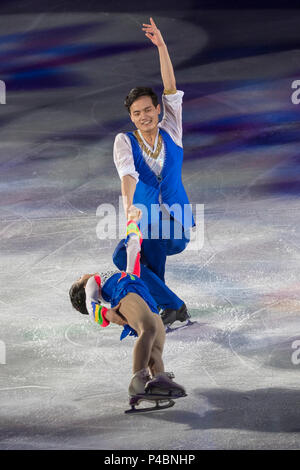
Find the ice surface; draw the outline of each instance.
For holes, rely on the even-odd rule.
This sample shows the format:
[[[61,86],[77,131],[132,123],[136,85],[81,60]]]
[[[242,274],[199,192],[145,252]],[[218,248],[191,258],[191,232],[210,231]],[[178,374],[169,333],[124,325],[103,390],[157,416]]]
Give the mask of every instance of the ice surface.
[[[118,240],[97,238],[97,207],[104,202],[118,207],[120,184],[112,159],[113,138],[119,131],[132,129],[122,102],[129,89],[141,83],[161,87],[156,52],[143,38],[138,27],[146,18],[136,14],[88,13],[46,13],[3,16],[1,51],[7,61],[0,77],[7,82],[7,105],[1,105],[0,156],[1,273],[0,338],[7,352],[0,360],[0,449],[299,449],[300,416],[299,365],[295,345],[300,338],[299,249],[299,149],[296,125],[298,108],[290,102],[290,84],[299,69],[299,53],[283,39],[288,30],[289,41],[300,39],[293,14],[271,13],[267,44],[275,44],[275,26],[285,50],[270,49],[246,55],[265,42],[263,17],[250,13],[201,12],[203,26],[184,19],[184,14],[155,16],[167,37],[176,70],[178,88],[185,90],[184,119],[185,162],[182,176],[192,203],[205,204],[204,247],[199,251],[188,250],[167,260],[167,284],[185,301],[196,324],[168,335],[164,355],[166,366],[186,388],[189,396],[177,401],[173,409],[145,415],[129,416],[123,414],[128,405],[127,390],[131,375],[132,337],[119,343],[120,328],[114,324],[102,331],[71,308],[68,297],[69,287],[82,273],[113,269],[111,255]],[[229,38],[225,39],[223,53],[229,56],[199,59],[220,23],[227,24],[236,17],[236,39],[248,19],[252,26],[251,43],[234,56]],[[43,70],[45,74],[34,82],[35,69]],[[24,71],[23,81],[16,78],[18,69]]]

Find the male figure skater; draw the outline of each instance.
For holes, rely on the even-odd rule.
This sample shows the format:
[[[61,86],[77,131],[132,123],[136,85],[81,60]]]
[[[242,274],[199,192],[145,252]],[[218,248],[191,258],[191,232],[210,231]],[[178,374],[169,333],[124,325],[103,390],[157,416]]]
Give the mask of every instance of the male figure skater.
[[[98,273],[82,275],[72,286],[69,292],[71,302],[74,308],[84,314],[89,314],[90,318],[101,326],[106,327],[112,322],[124,327],[121,339],[129,335],[139,336],[135,343],[133,353],[133,375],[128,390],[130,398],[130,403],[135,411],[134,406],[144,399],[156,400],[157,405],[155,409],[169,407],[175,403],[170,398],[178,398],[186,395],[183,387],[173,381],[174,374],[165,372],[162,356],[165,339],[165,332],[163,324],[156,307],[156,303],[152,298],[146,285],[139,277],[140,273],[140,246],[142,242],[142,235],[134,219],[128,221],[126,244],[128,264],[127,262],[126,272],[118,272],[101,275]],[[110,310],[101,305],[101,299],[111,304]],[[160,400],[167,401],[167,405],[159,405]]]
[[[160,106],[156,95],[151,88],[138,87],[131,90],[125,101],[125,105],[136,128],[135,132],[120,133],[116,136],[114,144],[114,160],[121,182],[121,188],[126,216],[129,207],[142,205],[140,225],[144,240],[141,252],[141,277],[147,284],[153,297],[161,308],[161,317],[165,325],[171,325],[175,320],[184,321],[190,317],[184,302],[165,285],[165,266],[167,256],[183,252],[189,241],[189,228],[195,225],[189,201],[181,180],[181,172],[183,159],[182,136],[182,98],[184,93],[176,89],[176,83],[173,68],[166,45],[160,32],[151,17],[150,24],[143,24],[145,34],[158,49],[160,62],[161,73],[164,89],[162,100],[164,111],[163,119],[159,123]],[[118,245],[113,256],[114,263],[121,271],[126,265],[126,250],[123,239]]]

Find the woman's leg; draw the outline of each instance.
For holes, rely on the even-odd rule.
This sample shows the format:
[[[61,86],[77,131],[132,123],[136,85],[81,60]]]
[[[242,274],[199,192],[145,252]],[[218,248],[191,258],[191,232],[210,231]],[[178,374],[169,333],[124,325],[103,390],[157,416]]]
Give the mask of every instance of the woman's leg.
[[[185,395],[185,391],[183,387],[173,381],[169,374],[164,372],[164,366],[162,356],[165,339],[165,331],[163,323],[159,315],[152,313],[145,301],[138,295],[134,293],[129,293],[121,300],[121,304],[119,308],[120,313],[125,317],[129,325],[136,330],[138,334],[138,338],[135,343],[133,354],[133,375],[129,387],[129,395],[134,396],[145,393],[145,388],[146,384],[152,384],[150,390],[157,394],[161,392],[168,394],[171,389],[176,394],[181,396]],[[152,374],[153,378],[149,377],[148,367]]]
[[[161,318],[159,315],[154,315],[157,326],[156,332],[156,336],[153,344],[152,349],[150,356],[149,366],[152,376],[154,376],[159,373],[164,371],[164,365],[162,357],[165,340],[166,333],[165,332],[165,328]]]
[[[138,295],[134,293],[129,293],[121,300],[121,304],[119,308],[120,313],[125,317],[131,327],[137,332],[138,336],[134,346],[133,355],[133,374],[148,367],[151,358],[152,350],[155,343],[156,352],[153,357],[158,357],[161,346],[162,340],[157,340],[157,333],[160,338],[162,336],[161,326],[156,317],[162,322],[159,316],[153,313],[143,299]]]

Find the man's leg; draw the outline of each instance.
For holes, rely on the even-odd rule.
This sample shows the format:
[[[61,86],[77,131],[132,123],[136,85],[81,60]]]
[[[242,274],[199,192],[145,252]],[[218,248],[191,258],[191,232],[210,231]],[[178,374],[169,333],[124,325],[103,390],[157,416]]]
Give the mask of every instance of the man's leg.
[[[189,232],[184,232],[182,225],[177,221],[172,218],[170,220],[170,235],[166,241],[166,255],[168,256],[181,253],[185,249],[188,244],[190,240],[189,236]]]
[[[169,220],[162,220],[162,235],[166,244],[166,255],[168,256],[180,253],[185,249],[190,240],[189,236],[189,232],[185,233],[181,224],[172,218]],[[182,302],[181,306],[176,308],[164,307],[161,313],[161,317],[164,325],[170,325],[177,320],[182,322],[190,318],[187,308],[184,302]],[[166,224],[167,229],[164,229],[164,224]]]
[[[141,263],[148,267],[154,273],[165,283],[165,274],[166,256],[167,258],[166,251],[167,241],[159,239],[144,239],[142,244],[141,251]]]
[[[155,224],[154,226],[149,226],[148,233],[149,238],[144,238],[141,249],[141,263],[149,268],[165,283],[165,268],[167,256],[180,253],[184,250],[189,242],[189,234],[187,237],[181,224],[172,217],[168,219],[161,219],[159,224]]]

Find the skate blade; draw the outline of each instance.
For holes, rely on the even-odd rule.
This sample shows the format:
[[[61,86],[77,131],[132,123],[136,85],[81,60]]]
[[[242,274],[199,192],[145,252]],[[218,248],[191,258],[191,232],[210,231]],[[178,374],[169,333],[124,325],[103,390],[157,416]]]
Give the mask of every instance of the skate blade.
[[[186,328],[192,325],[197,323],[197,321],[192,321],[188,319],[186,324],[178,326],[179,327],[173,327],[172,329],[171,325],[168,325],[166,328],[166,333],[170,333],[175,331],[178,330]]]
[[[144,401],[154,401],[154,400],[150,400],[142,399],[138,401],[138,403],[131,405],[131,409],[125,411],[125,414],[134,414],[150,412],[162,410],[172,407],[176,404],[173,400],[168,400],[167,404],[160,404],[162,403],[160,402],[164,400],[155,400],[156,401],[156,405],[151,407],[139,408],[135,408],[138,404]]]
[[[170,393],[171,392],[163,393],[160,389],[158,393],[148,392],[143,394],[139,394],[132,397],[131,398],[129,402],[130,405],[133,406],[139,405],[141,402],[146,401],[151,402],[155,401],[157,402],[172,401],[179,398],[187,396],[187,394],[185,393],[174,393],[174,391]]]

